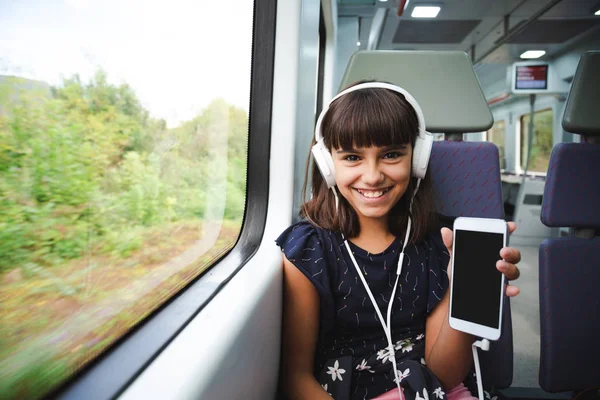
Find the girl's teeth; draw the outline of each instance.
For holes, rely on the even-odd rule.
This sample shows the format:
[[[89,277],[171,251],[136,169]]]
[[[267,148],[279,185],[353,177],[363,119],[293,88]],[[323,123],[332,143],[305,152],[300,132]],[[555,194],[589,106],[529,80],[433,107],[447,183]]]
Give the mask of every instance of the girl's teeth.
[[[375,198],[380,197],[386,192],[384,191],[368,191],[370,192],[364,191],[360,191],[359,189],[359,193],[360,193],[364,196],[370,198]]]

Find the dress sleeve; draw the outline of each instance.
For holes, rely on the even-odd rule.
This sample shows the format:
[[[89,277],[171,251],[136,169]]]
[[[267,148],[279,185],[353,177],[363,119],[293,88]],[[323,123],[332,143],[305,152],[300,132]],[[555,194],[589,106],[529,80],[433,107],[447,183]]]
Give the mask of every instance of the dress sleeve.
[[[428,239],[430,250],[428,257],[429,273],[429,292],[427,309],[427,313],[429,313],[434,309],[444,296],[448,288],[449,284],[447,270],[450,259],[450,257],[446,247],[443,243],[440,231],[436,231],[429,235]]]
[[[325,251],[328,239],[323,235],[312,225],[306,222],[300,222],[289,227],[276,239],[276,243],[280,247],[286,258],[302,272],[310,281],[316,289],[320,297],[320,319],[322,327],[321,333],[328,331],[334,316],[333,311],[334,305],[333,296],[330,284],[332,278],[329,263],[329,258]]]

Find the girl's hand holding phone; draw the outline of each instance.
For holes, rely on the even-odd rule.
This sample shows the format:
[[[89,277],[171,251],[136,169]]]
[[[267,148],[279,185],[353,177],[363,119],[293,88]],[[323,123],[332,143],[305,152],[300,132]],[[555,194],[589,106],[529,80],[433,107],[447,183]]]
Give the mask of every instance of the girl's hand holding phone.
[[[520,271],[516,265],[521,259],[520,251],[511,247],[505,247],[500,250],[500,255],[502,259],[497,262],[496,267],[499,271],[503,273],[507,281],[510,281],[518,279],[520,275]],[[441,232],[443,241],[451,258],[452,257],[453,239],[453,231],[447,228],[442,228]],[[518,295],[520,291],[516,286],[506,285],[505,292],[507,296],[512,297]],[[513,233],[516,228],[516,224],[512,221],[507,223],[509,233]],[[452,273],[451,268],[452,262],[450,261],[448,268],[448,276],[451,281]]]

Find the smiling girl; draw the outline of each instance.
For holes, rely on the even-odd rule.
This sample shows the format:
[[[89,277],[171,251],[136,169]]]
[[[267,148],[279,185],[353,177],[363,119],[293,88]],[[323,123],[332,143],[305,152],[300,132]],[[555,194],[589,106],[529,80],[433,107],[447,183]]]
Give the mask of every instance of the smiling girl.
[[[452,232],[445,228],[440,230],[436,218],[430,176],[416,171],[423,156],[422,146],[425,128],[421,110],[410,94],[396,86],[372,82],[362,82],[339,94],[323,112],[317,124],[317,147],[321,146],[329,159],[323,167],[323,153],[314,153],[320,162],[312,168],[311,199],[301,207],[304,220],[286,229],[276,241],[284,253],[284,308],[282,362],[282,385],[289,399],[369,399],[374,398],[445,399],[472,398],[462,383],[470,368],[472,336],[452,329],[448,323],[449,293],[449,276],[447,272],[452,246]],[[497,267],[509,280],[518,278],[519,251],[504,247]],[[519,292],[514,286],[507,286],[507,295],[514,296]],[[516,227],[510,222],[509,231]],[[416,146],[420,154],[413,154]]]

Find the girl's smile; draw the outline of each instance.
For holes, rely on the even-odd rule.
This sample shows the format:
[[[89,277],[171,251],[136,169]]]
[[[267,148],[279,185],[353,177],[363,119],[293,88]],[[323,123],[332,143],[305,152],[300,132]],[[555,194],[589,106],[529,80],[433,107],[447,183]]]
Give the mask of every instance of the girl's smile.
[[[380,198],[389,192],[390,188],[391,187],[386,187],[388,188],[378,189],[374,189],[370,190],[368,189],[364,189],[354,188],[355,190],[365,197],[371,199],[378,199]]]

